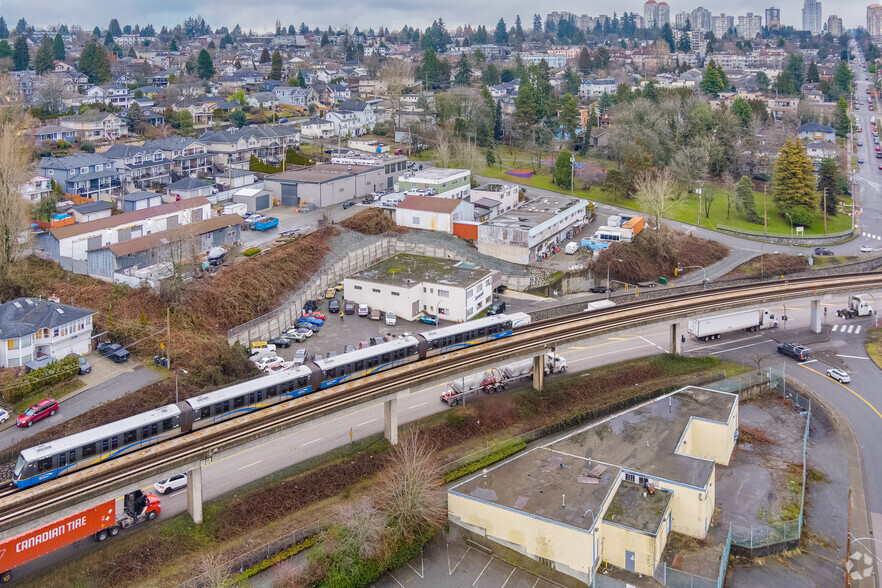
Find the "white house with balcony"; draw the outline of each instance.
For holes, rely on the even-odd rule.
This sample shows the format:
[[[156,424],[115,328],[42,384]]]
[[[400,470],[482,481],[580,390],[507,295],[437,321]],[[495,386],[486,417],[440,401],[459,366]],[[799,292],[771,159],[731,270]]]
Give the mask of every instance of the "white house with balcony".
[[[70,354],[83,354],[89,352],[93,325],[92,316],[97,312],[51,301],[33,298],[16,298],[0,305],[0,367],[5,368],[19,367],[39,357],[49,356],[55,359],[61,359]]]

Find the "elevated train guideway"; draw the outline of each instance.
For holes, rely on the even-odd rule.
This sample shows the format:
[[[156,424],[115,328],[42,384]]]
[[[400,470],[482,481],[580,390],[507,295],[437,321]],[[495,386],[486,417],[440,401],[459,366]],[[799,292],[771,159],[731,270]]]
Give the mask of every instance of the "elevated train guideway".
[[[671,325],[671,353],[679,353],[680,333],[685,333],[685,321],[691,317],[742,307],[803,298],[812,299],[813,315],[822,295],[860,292],[882,288],[882,273],[865,273],[778,281],[714,289],[644,300],[588,313],[581,312],[531,323],[520,328],[510,337],[410,364],[325,390],[176,438],[97,466],[32,487],[17,491],[11,489],[0,492],[0,539],[5,539],[46,523],[101,503],[181,471],[190,471],[188,494],[189,511],[197,523],[202,521],[201,466],[294,432],[299,428],[314,425],[360,409],[367,403],[385,402],[385,433],[393,444],[397,439],[397,398],[412,388],[455,378],[461,374],[534,357],[534,385],[541,390],[544,354],[558,346],[652,324],[667,323]]]

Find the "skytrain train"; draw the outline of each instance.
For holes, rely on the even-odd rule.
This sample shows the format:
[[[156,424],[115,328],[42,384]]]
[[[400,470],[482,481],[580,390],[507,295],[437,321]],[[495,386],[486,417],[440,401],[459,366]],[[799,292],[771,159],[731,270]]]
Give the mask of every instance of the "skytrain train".
[[[509,336],[516,327],[530,323],[530,316],[524,313],[497,315],[401,338],[327,359],[320,360],[207,393],[24,450],[20,454],[15,465],[12,481],[18,488],[25,488],[117,457],[211,425],[324,389],[406,364]]]

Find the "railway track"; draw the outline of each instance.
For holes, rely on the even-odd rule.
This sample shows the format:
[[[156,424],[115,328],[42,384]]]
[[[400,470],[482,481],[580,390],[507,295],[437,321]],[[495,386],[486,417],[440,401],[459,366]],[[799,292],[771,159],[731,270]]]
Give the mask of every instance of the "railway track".
[[[41,485],[19,491],[8,489],[0,490],[0,529],[6,529],[54,504],[66,503],[88,493],[119,487],[126,480],[135,480],[166,464],[210,459],[214,453],[316,417],[401,390],[402,381],[414,386],[448,377],[455,372],[469,370],[479,352],[482,363],[503,360],[517,353],[533,353],[571,341],[657,322],[684,320],[684,312],[695,314],[717,311],[729,304],[748,305],[848,290],[852,291],[882,288],[882,273],[838,275],[824,278],[813,277],[764,283],[750,286],[733,286],[640,301],[585,314],[581,313],[533,322],[521,328],[511,337],[408,365],[313,394],[289,403],[277,405],[149,448]]]

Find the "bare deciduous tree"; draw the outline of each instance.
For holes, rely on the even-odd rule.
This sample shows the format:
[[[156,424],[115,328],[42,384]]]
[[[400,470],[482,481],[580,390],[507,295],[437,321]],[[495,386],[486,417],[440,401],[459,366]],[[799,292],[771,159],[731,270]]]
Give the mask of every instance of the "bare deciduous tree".
[[[13,266],[26,248],[28,241],[28,220],[29,206],[22,196],[21,188],[27,182],[29,175],[27,167],[31,152],[27,144],[17,135],[26,123],[25,116],[18,103],[5,101],[0,107],[0,284],[8,284]],[[3,79],[0,95],[11,96],[12,94],[3,91],[7,83]]]
[[[200,562],[199,568],[202,578],[202,586],[209,588],[224,588],[232,583],[233,575],[229,567],[229,559],[225,557],[221,553],[217,552],[204,556]]]
[[[386,516],[368,499],[363,499],[356,502],[342,505],[339,509],[338,513],[340,524],[347,528],[347,532],[341,541],[340,548],[342,552],[356,553],[363,559],[371,559],[380,555],[382,547],[382,537],[386,524]]]
[[[389,519],[389,528],[397,538],[412,539],[428,527],[442,522],[445,516],[444,495],[440,487],[442,472],[441,466],[437,459],[434,447],[426,443],[413,431],[401,435],[392,455],[390,466],[385,473],[386,482],[381,494],[381,504]]]
[[[414,83],[411,64],[399,59],[389,59],[380,71],[380,78],[387,84],[387,92],[395,119],[396,128],[401,127],[401,98],[404,90]]]
[[[654,227],[661,231],[660,219],[667,215],[674,203],[677,192],[676,183],[670,170],[666,168],[656,173],[645,173],[635,181],[635,200],[643,211],[654,218]]]
[[[452,156],[452,147],[450,134],[448,130],[442,126],[438,126],[435,130],[433,141],[434,156],[440,167],[449,167]]]

